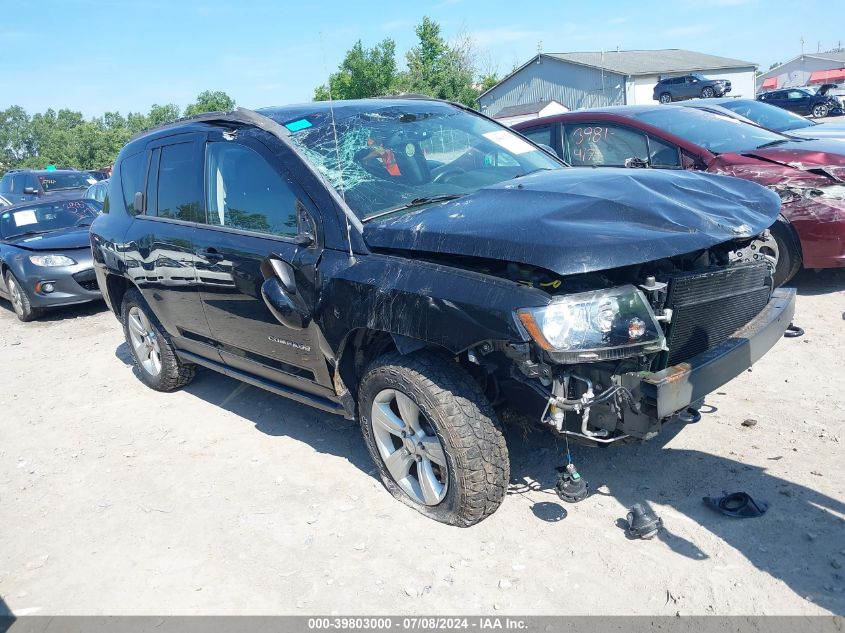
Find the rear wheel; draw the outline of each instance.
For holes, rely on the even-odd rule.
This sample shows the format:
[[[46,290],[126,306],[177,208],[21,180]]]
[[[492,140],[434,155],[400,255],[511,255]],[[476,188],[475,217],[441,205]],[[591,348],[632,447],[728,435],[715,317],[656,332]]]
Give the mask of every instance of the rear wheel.
[[[829,115],[829,107],[825,104],[817,104],[813,109],[813,116],[816,118],[823,118]]]
[[[385,486],[394,496],[426,516],[448,524],[466,527],[483,520],[498,508],[504,498],[509,477],[508,453],[502,433],[492,407],[473,379],[456,364],[431,353],[423,352],[408,356],[393,353],[376,360],[366,371],[359,388],[359,413],[363,436]]]
[[[11,271],[7,271],[5,280],[7,288],[9,292],[11,303],[16,315],[20,321],[25,322],[31,321],[37,318],[40,314],[40,310],[32,307],[30,299],[23,286],[20,284]]]
[[[672,101],[672,97],[670,93],[666,92],[667,93],[662,93],[659,97],[659,102],[664,104],[671,103]]]
[[[125,294],[122,305],[121,314],[125,337],[138,370],[140,379],[148,386],[159,391],[173,391],[189,383],[195,375],[195,365],[181,361],[177,356],[173,345],[165,330],[137,290],[130,290]]]
[[[715,96],[715,92],[713,88],[709,86],[702,88],[701,94],[701,98],[711,98]]]
[[[800,269],[802,261],[800,243],[794,230],[789,224],[782,220],[778,220],[769,229],[777,244],[778,250],[778,260],[773,279],[776,288],[790,281]]]

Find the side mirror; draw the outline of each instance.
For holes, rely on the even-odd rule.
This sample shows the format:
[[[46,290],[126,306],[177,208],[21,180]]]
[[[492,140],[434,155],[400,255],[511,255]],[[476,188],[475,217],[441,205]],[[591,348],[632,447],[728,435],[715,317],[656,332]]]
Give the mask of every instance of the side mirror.
[[[38,193],[36,189],[35,188],[30,186],[31,187],[26,187],[23,189],[23,193],[27,195],[35,195]]]
[[[557,157],[557,154],[554,149],[550,146],[546,144],[542,143],[538,143],[538,146],[553,156]]]
[[[282,325],[294,329],[303,329],[310,323],[310,314],[291,296],[287,293],[281,281],[276,277],[272,277],[265,280],[261,287],[261,293],[266,305],[273,315]]]
[[[624,162],[624,167],[629,168],[645,168],[649,167],[649,160],[643,159],[636,157],[632,157],[630,158],[626,158]]]

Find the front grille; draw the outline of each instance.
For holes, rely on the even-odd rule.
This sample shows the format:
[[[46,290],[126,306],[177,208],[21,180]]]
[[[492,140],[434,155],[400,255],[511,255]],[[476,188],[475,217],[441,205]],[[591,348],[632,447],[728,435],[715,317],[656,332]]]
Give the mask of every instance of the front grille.
[[[93,269],[82,271],[73,275],[74,280],[84,289],[90,291],[95,291],[99,290],[98,284],[96,279],[96,275]]]
[[[770,273],[766,263],[755,263],[704,272],[685,273],[672,278],[669,283],[666,307],[672,308],[672,319],[667,334],[667,343],[669,348],[667,364],[674,365],[685,361],[728,340],[733,333],[753,319],[767,304],[772,290]]]

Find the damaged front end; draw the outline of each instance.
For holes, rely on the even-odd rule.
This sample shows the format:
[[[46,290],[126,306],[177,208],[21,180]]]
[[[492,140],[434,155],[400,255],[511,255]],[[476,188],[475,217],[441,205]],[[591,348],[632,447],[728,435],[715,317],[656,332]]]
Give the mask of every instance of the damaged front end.
[[[654,437],[664,423],[747,369],[777,342],[791,321],[794,310],[794,289],[773,289],[771,258],[743,262],[735,256],[738,250],[756,251],[768,240],[766,234],[739,244],[725,244],[699,253],[621,269],[557,280],[552,301],[545,307],[519,310],[516,315],[532,343],[506,346],[500,350],[507,359],[496,362],[492,349],[471,350],[469,359],[477,365],[488,365],[487,374],[503,378],[499,387],[508,405],[581,443],[596,445]],[[599,284],[591,290],[571,293],[569,289]]]

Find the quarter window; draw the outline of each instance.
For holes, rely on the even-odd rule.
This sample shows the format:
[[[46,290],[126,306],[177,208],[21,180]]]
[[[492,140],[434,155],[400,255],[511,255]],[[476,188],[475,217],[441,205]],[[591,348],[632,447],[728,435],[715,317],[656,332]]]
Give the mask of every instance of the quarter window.
[[[565,125],[564,140],[570,158],[569,162],[574,166],[625,166],[626,159],[648,160],[649,156],[645,135],[636,131],[615,126],[589,124]]]
[[[649,162],[652,167],[681,167],[680,163],[678,147],[667,143],[652,136],[648,136],[649,152]]]
[[[207,223],[212,225],[292,237],[297,234],[297,198],[293,183],[264,159],[259,153],[243,145],[225,142],[208,143],[206,155]]]
[[[142,191],[145,164],[143,159],[145,155],[142,151],[126,158],[121,161],[120,170],[120,179],[122,187],[125,206],[128,213],[132,214],[136,214],[141,210],[136,210],[134,204],[135,193]]]
[[[535,143],[545,145],[554,148],[554,144],[552,140],[551,126],[543,126],[521,131],[521,133]]]
[[[157,213],[158,217],[190,221],[201,221],[201,203],[202,199],[201,168],[195,161],[195,149],[197,145],[193,142],[162,146],[159,163],[157,197]]]

